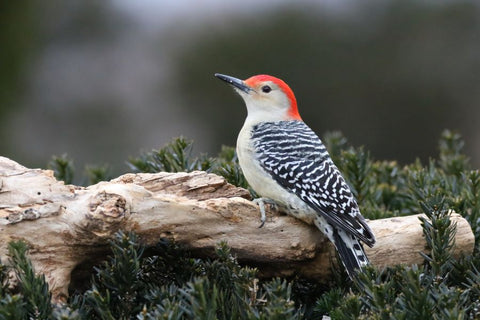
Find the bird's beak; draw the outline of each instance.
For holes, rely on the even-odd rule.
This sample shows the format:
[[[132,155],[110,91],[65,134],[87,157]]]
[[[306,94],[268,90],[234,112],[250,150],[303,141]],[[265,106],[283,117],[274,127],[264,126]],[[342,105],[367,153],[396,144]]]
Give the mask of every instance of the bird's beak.
[[[228,83],[238,89],[246,93],[251,93],[249,92],[254,90],[243,82],[245,81],[243,81],[234,77],[222,74],[216,73],[215,72],[215,76],[220,79]]]

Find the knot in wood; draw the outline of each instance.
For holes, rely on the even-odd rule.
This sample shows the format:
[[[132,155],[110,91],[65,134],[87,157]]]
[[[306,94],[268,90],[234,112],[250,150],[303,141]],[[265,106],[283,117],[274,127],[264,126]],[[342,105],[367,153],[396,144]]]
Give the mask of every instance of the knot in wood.
[[[104,191],[97,194],[93,197],[89,205],[90,215],[95,216],[103,216],[116,219],[124,216],[128,213],[128,209],[126,205],[126,200],[122,195],[112,193],[108,193]]]

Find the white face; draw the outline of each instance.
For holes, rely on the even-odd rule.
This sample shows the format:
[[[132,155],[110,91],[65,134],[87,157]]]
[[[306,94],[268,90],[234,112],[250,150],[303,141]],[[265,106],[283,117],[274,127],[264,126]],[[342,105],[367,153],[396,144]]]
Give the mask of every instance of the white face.
[[[259,75],[253,76],[244,81],[234,77],[217,73],[214,75],[221,80],[226,82],[235,88],[244,100],[247,106],[248,114],[246,121],[252,122],[290,120],[301,120],[297,107],[296,100],[292,91],[288,85],[280,79],[269,75]]]
[[[279,86],[271,81],[264,81],[255,83],[251,86],[249,86],[252,90],[246,92],[236,88],[236,90],[244,100],[246,104],[249,118],[255,118],[260,117],[264,120],[276,121],[281,120],[286,120],[288,117],[288,112],[291,102],[287,96]]]

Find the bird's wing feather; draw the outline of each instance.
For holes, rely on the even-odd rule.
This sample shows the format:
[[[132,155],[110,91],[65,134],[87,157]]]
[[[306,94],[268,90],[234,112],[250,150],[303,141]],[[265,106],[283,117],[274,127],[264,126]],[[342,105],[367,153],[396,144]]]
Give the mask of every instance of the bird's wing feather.
[[[357,237],[371,247],[376,242],[371,230],[360,213],[358,206],[347,184],[328,154],[327,150],[319,138],[307,125],[300,121],[280,121],[260,124],[253,128],[252,137],[256,154],[261,165],[282,187],[295,194],[334,226],[343,230]]]

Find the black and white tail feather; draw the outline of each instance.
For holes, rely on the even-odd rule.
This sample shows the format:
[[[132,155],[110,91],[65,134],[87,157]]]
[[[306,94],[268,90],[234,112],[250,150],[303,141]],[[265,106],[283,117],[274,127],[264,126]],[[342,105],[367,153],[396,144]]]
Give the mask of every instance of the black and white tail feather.
[[[365,266],[369,264],[369,261],[366,255],[362,245],[358,239],[353,236],[349,235],[343,230],[336,230],[334,233],[334,244],[347,273],[351,279],[355,278],[356,274],[356,270],[361,270]]]
[[[350,189],[329,155],[324,145],[315,133],[303,121],[278,121],[274,122],[263,122],[253,127],[251,135],[255,152],[262,168],[279,184],[289,192],[294,194],[315,211],[314,223],[334,244],[350,278],[355,278],[355,270],[364,268],[369,262],[360,241],[371,247],[375,242],[375,237],[361,214],[355,199]]]

